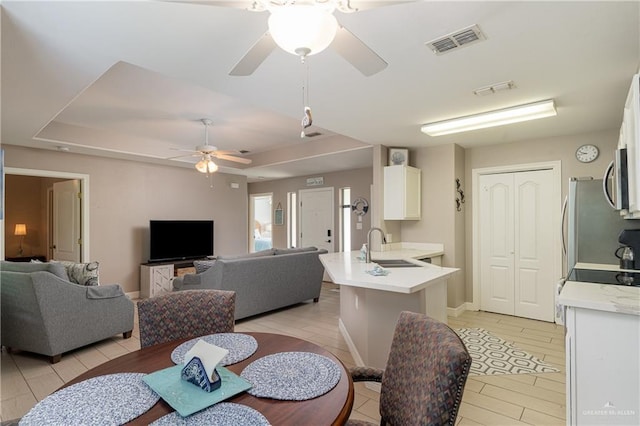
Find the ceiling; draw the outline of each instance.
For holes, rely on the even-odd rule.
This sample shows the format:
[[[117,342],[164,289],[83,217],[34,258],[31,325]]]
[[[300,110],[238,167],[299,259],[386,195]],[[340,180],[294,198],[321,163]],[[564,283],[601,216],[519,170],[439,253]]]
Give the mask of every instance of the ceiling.
[[[229,71],[266,31],[268,12],[256,13],[242,9],[252,1],[186,3],[157,1],[68,2],[2,1],[2,102],[1,143],[74,152],[191,167],[195,157],[166,160],[204,143],[203,117],[212,119],[208,141],[222,150],[248,150],[249,166],[220,161],[222,171],[246,175],[249,181],[307,175],[371,166],[372,146],[417,147],[456,143],[465,148],[619,128],[628,86],[640,63],[640,2],[510,2],[414,1],[376,7],[350,14],[335,13],[340,22],[390,64],[382,71],[367,78],[330,48],[309,58],[309,99],[315,124],[309,130],[323,134],[313,138],[300,138],[303,111],[302,90],[305,71],[298,57],[276,48],[250,77],[228,76]],[[542,100],[554,98],[559,113],[556,117],[448,136],[431,137],[419,132],[423,123]],[[486,40],[438,56],[424,43],[475,24],[479,26]],[[512,79],[515,89],[477,97],[473,90]]]

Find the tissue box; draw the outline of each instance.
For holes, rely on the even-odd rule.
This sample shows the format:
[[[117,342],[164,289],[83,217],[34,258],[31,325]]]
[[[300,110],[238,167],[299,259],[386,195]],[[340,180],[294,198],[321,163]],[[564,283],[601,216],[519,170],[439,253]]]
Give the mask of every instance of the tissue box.
[[[221,387],[222,381],[216,370],[213,371],[213,381],[210,380],[202,362],[199,357],[193,357],[183,368],[181,372],[181,378],[199,387],[207,392],[212,392]]]

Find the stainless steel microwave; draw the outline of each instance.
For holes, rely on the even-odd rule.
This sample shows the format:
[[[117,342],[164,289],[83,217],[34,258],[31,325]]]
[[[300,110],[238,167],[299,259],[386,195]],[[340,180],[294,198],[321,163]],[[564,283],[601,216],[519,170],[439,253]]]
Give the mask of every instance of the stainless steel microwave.
[[[615,152],[614,160],[608,166],[603,177],[603,190],[607,201],[615,210],[627,210],[629,207],[628,180],[628,167],[627,148],[618,148]]]

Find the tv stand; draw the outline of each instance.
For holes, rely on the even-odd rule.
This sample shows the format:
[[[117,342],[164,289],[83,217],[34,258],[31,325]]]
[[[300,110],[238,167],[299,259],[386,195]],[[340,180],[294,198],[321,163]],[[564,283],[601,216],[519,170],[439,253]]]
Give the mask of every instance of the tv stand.
[[[171,292],[172,290],[172,282],[175,277],[183,275],[187,273],[195,273],[195,269],[192,263],[196,260],[212,260],[207,258],[202,259],[180,260],[164,262],[151,262],[140,265],[140,298],[148,298]]]

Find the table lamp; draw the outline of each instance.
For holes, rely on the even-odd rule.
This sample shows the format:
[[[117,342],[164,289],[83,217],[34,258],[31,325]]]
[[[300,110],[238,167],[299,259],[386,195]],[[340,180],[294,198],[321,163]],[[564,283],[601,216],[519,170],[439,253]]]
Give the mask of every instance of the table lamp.
[[[24,238],[27,234],[26,228],[26,224],[16,224],[15,226],[14,235],[16,236],[20,236],[20,246],[18,254],[22,257],[23,251],[23,244]]]

